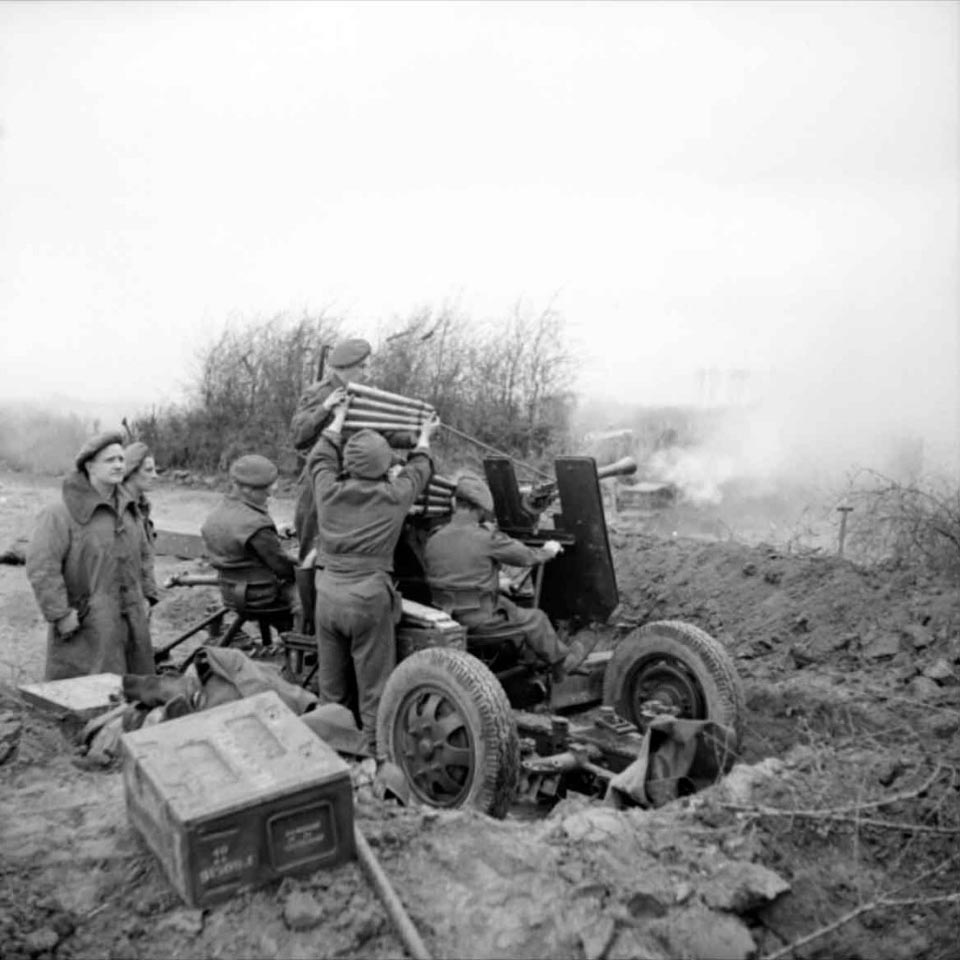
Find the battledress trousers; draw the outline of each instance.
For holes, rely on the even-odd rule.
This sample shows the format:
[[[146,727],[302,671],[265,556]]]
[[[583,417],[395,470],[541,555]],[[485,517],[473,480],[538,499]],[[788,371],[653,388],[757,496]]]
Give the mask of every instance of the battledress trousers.
[[[153,674],[155,670],[145,600],[156,603],[158,596],[154,575],[152,545],[147,543],[142,517],[124,487],[118,487],[115,499],[102,499],[84,474],[76,471],[63,482],[62,501],[42,510],[27,549],[27,575],[48,625],[46,680],[55,680],[106,672],[117,673]],[[55,624],[72,609],[77,611],[81,629],[67,638],[59,637]]]
[[[414,450],[395,478],[375,480],[353,478],[341,473],[339,436],[327,430],[312,450],[309,462],[318,509],[318,547],[315,620],[318,646],[318,692],[322,703],[331,702],[351,707],[352,679],[355,675],[361,726],[368,748],[375,754],[376,716],[384,686],[396,663],[395,625],[401,617],[401,600],[392,583],[393,554],[409,507],[428,484],[432,471],[432,462],[426,450]]]

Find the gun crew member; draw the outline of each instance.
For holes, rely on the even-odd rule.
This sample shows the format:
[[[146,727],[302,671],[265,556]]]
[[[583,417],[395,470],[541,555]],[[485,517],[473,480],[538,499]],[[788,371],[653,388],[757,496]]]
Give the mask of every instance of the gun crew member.
[[[494,502],[488,486],[477,476],[466,474],[458,480],[454,496],[454,512],[449,522],[431,535],[425,547],[426,573],[434,603],[467,628],[469,635],[478,639],[516,626],[515,644],[528,661],[532,659],[548,665],[555,682],[581,664],[586,656],[582,644],[576,640],[568,646],[559,639],[547,616],[542,610],[519,607],[499,592],[500,565],[531,566],[548,562],[563,550],[557,541],[548,541],[537,550],[481,524],[485,517],[493,512]]]
[[[415,447],[404,466],[393,476],[388,475],[394,456],[385,438],[373,430],[359,430],[342,444],[341,433],[347,407],[345,400],[338,406],[332,423],[323,433],[309,456],[308,465],[313,479],[318,518],[315,622],[318,648],[318,690],[321,701],[351,706],[351,678],[356,677],[359,720],[367,747],[376,756],[376,716],[384,685],[396,662],[394,628],[401,615],[401,600],[392,582],[393,556],[407,511],[428,483],[433,470],[428,441],[440,422],[435,416],[422,427]]]
[[[225,601],[231,607],[255,613],[259,610],[271,610],[273,623],[279,630],[290,629],[297,602],[293,586],[295,578],[295,560],[283,550],[277,528],[266,507],[278,474],[277,467],[266,457],[252,454],[239,457],[229,468],[233,488],[208,516],[200,530],[212,564],[218,572]]]
[[[75,460],[76,470],[63,481],[62,501],[47,507],[39,515],[26,554],[26,572],[48,626],[46,680],[55,680],[100,673],[155,674],[148,618],[149,605],[158,602],[152,554],[136,504],[123,485],[124,453],[120,432],[107,432],[91,438],[80,450]]]
[[[328,359],[329,370],[319,381],[307,388],[301,396],[291,422],[292,442],[297,452],[306,457],[317,441],[322,431],[332,421],[334,408],[344,397],[344,389],[349,382],[363,383],[366,379],[371,346],[365,339],[344,340],[332,350]],[[298,491],[294,517],[294,525],[298,541],[298,559],[302,563],[315,545],[317,529],[317,514],[312,477],[305,464],[298,481]]]

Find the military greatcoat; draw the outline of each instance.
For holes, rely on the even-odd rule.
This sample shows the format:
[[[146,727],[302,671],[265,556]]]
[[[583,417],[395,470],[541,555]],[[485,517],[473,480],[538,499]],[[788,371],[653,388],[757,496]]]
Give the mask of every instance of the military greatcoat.
[[[103,499],[82,472],[74,472],[63,481],[62,501],[42,510],[27,549],[27,575],[48,625],[46,679],[54,680],[105,672],[147,674],[155,672],[145,600],[156,602],[158,597],[153,568],[153,557],[137,507],[127,491],[120,485],[114,498]],[[59,635],[55,624],[73,609],[77,612],[81,628],[66,638]]]

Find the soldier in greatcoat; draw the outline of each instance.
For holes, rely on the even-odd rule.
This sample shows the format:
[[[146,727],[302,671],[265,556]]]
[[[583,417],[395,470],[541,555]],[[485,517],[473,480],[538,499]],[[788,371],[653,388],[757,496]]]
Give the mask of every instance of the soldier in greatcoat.
[[[158,601],[152,555],[135,502],[122,485],[124,469],[123,437],[118,431],[96,435],[81,448],[75,460],[75,470],[63,481],[62,500],[40,512],[27,551],[27,575],[48,626],[46,680],[54,680],[106,672],[148,674],[155,672],[148,618],[149,606]]]
[[[322,701],[351,706],[351,674],[356,678],[359,717],[366,744],[375,756],[376,714],[386,681],[396,662],[394,629],[401,616],[401,602],[392,580],[393,556],[407,512],[418,495],[426,488],[433,471],[428,440],[440,422],[434,417],[425,424],[405,465],[390,477],[393,453],[385,438],[372,430],[359,430],[343,444],[341,432],[346,412],[346,402],[339,405],[331,425],[323,431],[307,462],[313,479],[318,518],[315,622],[318,647],[318,691]]]
[[[146,443],[136,441],[124,447],[124,485],[137,504],[149,545],[152,547],[156,538],[155,524],[151,518],[151,504],[147,496],[157,478],[155,459]]]
[[[424,554],[427,578],[434,602],[467,628],[470,636],[481,638],[486,634],[503,632],[505,628],[516,628],[512,640],[529,661],[538,661],[550,667],[556,681],[583,662],[585,655],[582,645],[576,639],[569,646],[561,641],[545,613],[541,609],[519,607],[499,592],[500,565],[531,566],[546,563],[563,549],[557,541],[547,541],[542,548],[533,548],[481,523],[494,509],[492,493],[479,477],[467,473],[459,479],[454,494],[454,512],[449,522],[433,533],[427,541]]]

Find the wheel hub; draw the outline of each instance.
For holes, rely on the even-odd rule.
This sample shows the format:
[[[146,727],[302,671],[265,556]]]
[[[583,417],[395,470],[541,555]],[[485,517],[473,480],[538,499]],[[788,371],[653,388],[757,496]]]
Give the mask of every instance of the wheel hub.
[[[394,733],[395,753],[415,795],[432,805],[454,807],[459,805],[470,789],[475,772],[474,745],[468,726],[456,701],[444,690],[420,687],[406,696],[397,712]]]
[[[643,704],[655,700],[675,709],[679,717],[690,719],[705,719],[705,706],[702,691],[694,675],[680,662],[671,658],[660,657],[640,662],[633,672],[631,687],[633,694],[631,700],[634,717],[640,717]]]

